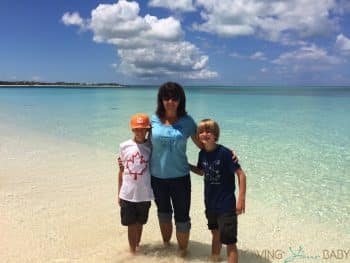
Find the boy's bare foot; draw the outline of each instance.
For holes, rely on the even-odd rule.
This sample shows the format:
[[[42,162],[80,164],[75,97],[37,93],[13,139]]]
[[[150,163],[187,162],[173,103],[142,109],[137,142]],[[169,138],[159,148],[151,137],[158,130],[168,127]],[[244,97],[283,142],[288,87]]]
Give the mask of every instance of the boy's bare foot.
[[[133,256],[136,255],[136,248],[134,249],[130,248],[129,252],[131,253],[129,254]]]

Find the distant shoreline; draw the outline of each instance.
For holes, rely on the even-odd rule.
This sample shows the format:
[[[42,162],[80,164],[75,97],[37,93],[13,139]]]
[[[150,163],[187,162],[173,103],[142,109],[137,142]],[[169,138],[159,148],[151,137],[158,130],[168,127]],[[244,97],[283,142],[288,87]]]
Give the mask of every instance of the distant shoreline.
[[[58,81],[54,82],[38,81],[28,81],[24,80],[18,81],[6,81],[0,80],[0,87],[80,87],[78,88],[86,87],[90,87],[95,88],[99,87],[106,88],[111,88],[124,87],[126,86],[116,82],[91,82],[93,83],[85,82],[72,82]]]
[[[0,88],[10,88],[23,87],[32,88],[30,87],[37,88],[115,88],[138,87],[154,87],[158,85],[151,85],[129,84],[70,84],[56,84],[52,83],[48,84],[0,84]],[[220,88],[224,89],[227,88],[233,88],[239,90],[243,89],[247,91],[251,88],[256,88],[263,89],[265,88],[274,90],[275,89],[283,90],[284,89],[293,89],[297,91],[301,89],[309,89],[310,91],[315,90],[324,90],[328,88],[332,88],[333,90],[338,89],[346,90],[346,91],[350,90],[350,85],[343,85],[327,86],[329,85],[321,86],[263,86],[265,85],[257,86],[247,86],[241,85],[243,86],[217,85],[189,85],[185,88],[191,87],[192,88],[199,88],[206,87],[207,89]]]
[[[65,84],[0,84],[0,87],[43,87],[43,88],[48,87],[46,88],[54,87],[81,88],[119,88],[126,87],[126,85],[109,85],[91,84],[92,85],[84,84],[79,85],[73,84],[75,85]]]

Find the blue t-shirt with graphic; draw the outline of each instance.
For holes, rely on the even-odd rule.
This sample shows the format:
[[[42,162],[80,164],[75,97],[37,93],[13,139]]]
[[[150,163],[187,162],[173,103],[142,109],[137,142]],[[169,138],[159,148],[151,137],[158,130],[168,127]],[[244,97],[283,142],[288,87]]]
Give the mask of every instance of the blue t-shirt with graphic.
[[[235,193],[235,173],[240,167],[240,165],[232,160],[232,153],[230,149],[218,144],[216,149],[210,152],[203,150],[199,152],[197,167],[204,171],[204,179],[205,185],[204,189],[206,210],[220,213],[225,212],[235,211],[236,204]]]
[[[152,145],[151,164],[151,175],[163,179],[181,177],[189,174],[189,167],[186,154],[187,142],[188,138],[196,133],[196,124],[190,115],[182,116],[178,121],[171,125],[166,125],[162,123],[158,116],[154,115],[151,118],[151,141]]]

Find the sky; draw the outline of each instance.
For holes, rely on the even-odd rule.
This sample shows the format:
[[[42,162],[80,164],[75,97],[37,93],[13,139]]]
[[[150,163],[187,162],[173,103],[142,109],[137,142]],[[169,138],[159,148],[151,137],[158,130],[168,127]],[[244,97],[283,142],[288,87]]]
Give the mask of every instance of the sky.
[[[114,82],[125,84],[155,85],[169,80],[188,85],[275,85],[282,86],[305,85],[350,85],[350,0],[167,0],[132,1],[86,0],[62,0],[58,1],[36,0],[0,0],[0,80],[15,81],[19,80],[82,82]]]

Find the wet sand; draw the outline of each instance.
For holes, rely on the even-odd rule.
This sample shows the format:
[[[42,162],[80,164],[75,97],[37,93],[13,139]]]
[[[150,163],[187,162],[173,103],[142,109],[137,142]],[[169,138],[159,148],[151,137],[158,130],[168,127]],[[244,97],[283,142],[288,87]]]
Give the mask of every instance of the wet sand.
[[[115,153],[105,151],[55,137],[51,137],[2,121],[0,127],[0,252],[1,262],[163,262],[209,262],[211,236],[206,225],[202,195],[203,187],[200,179],[192,175],[192,205],[191,209],[192,229],[188,255],[185,259],[178,257],[175,236],[170,247],[163,247],[156,217],[155,205],[152,204],[148,223],[145,227],[140,248],[137,256],[130,256],[128,252],[127,235],[126,228],[120,225],[119,210],[116,201],[116,182],[117,166],[115,162]],[[345,258],[345,252],[350,250],[349,229],[341,232],[318,223],[308,218],[292,218],[281,213],[278,207],[264,207],[263,201],[255,200],[249,194],[249,174],[246,214],[239,217],[239,244],[240,262],[248,263],[283,262],[289,258],[296,262],[350,262],[350,252]],[[330,257],[333,250],[344,250],[343,257],[338,251],[338,258]],[[223,248],[222,257],[225,262],[225,252]]]

